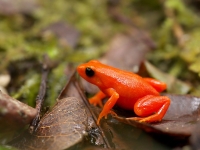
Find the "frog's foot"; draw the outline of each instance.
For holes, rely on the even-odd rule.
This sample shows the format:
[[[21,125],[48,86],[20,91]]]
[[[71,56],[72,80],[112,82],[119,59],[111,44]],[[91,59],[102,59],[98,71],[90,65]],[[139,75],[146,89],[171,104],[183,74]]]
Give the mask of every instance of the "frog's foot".
[[[105,112],[101,112],[97,120],[97,125],[101,124],[100,123],[100,121],[103,117],[107,118],[107,114],[109,114]]]
[[[117,116],[117,115],[114,111],[110,110],[108,113],[103,111],[101,112],[98,118],[97,122],[98,126],[100,121],[104,116],[106,120],[107,119],[107,115],[110,114],[113,116]]]
[[[113,111],[109,111],[107,114],[101,113],[100,114],[98,118],[97,123],[99,125],[100,120],[104,117],[106,120],[109,113],[110,114],[116,116],[118,115]]]
[[[103,107],[102,100],[102,99],[106,97],[106,95],[101,91],[98,92],[98,93],[91,98],[89,100],[90,104],[93,104],[94,106],[98,106],[97,105],[101,107]]]
[[[118,116],[114,111],[110,110],[108,114],[104,116],[105,118],[106,120],[109,113],[110,114],[113,116]]]
[[[89,103],[95,106],[97,106],[97,105],[101,107],[103,107],[102,100],[96,97],[93,97],[89,99]]]

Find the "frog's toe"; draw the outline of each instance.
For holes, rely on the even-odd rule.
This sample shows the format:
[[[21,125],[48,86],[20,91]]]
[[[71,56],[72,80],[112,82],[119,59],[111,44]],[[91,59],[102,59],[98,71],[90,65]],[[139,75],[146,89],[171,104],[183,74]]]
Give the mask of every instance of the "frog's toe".
[[[126,118],[126,120],[130,120],[135,121],[143,122],[144,118],[138,117],[133,117],[129,118]]]
[[[109,113],[110,114],[113,116],[118,116],[114,111],[110,110]]]
[[[90,98],[89,101],[89,103],[95,106],[97,106],[97,105],[101,107],[103,107],[102,101],[99,99],[94,98]]]
[[[150,117],[146,117],[142,118],[136,117],[137,119],[136,120],[142,123],[148,123],[159,122],[163,119],[152,120],[152,116],[148,116]]]
[[[139,123],[149,122],[145,119],[142,119],[137,121],[141,122]]]

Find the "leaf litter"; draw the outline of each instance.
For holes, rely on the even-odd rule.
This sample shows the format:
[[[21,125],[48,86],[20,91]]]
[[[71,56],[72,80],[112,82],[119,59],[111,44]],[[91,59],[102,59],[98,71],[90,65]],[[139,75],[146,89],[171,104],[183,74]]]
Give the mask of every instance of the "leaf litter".
[[[60,95],[58,99],[57,103],[52,109],[52,110],[45,114],[40,121],[35,131],[31,135],[28,130],[12,141],[10,145],[20,149],[64,149],[69,148],[84,140],[84,138],[89,132],[89,127],[94,128],[98,128],[96,124],[92,118],[91,120],[92,115],[91,114],[85,105],[84,101],[82,100],[83,96],[77,91],[77,87],[75,81],[73,77],[63,90]],[[96,145],[102,145],[104,148],[108,144],[104,141],[103,137],[99,131],[99,134],[94,141]]]
[[[35,116],[37,112],[37,110],[19,101],[0,91],[0,134],[1,132],[0,136],[1,142],[4,143],[8,142],[15,133],[20,130],[29,125]]]
[[[191,135],[193,130],[194,130],[195,126],[200,119],[200,98],[191,96],[180,95],[164,94],[164,95],[169,97],[171,99],[171,103],[169,108],[161,122],[149,124],[147,123],[141,123],[127,119],[123,117],[113,116],[118,120],[126,123],[140,128],[148,132],[166,135],[173,136],[171,137],[187,138]]]

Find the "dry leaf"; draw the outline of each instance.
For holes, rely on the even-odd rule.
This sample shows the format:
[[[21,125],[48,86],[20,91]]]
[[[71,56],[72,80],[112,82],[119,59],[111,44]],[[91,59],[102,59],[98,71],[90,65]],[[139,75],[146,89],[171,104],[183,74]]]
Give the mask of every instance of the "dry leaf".
[[[7,142],[8,139],[12,137],[15,132],[29,124],[36,115],[37,111],[37,110],[15,99],[6,94],[5,94],[0,91],[0,134],[1,132],[0,136],[1,142]]]
[[[38,125],[36,132],[32,135],[28,133],[22,135],[19,139],[14,141],[11,145],[18,148],[22,150],[24,149],[29,150],[36,149],[34,150],[46,149],[50,150],[61,149],[65,149],[70,147],[83,140],[84,135],[86,132],[87,115],[83,104],[74,97],[69,97],[58,101],[58,102],[49,113],[46,113],[42,118]]]
[[[96,120],[94,121],[92,114],[88,107],[89,107],[88,102],[85,102],[83,95],[78,87],[77,83],[74,76],[73,76],[70,81],[63,90],[59,96],[57,104],[53,107],[51,111],[45,114],[40,121],[36,130],[32,135],[27,132],[25,132],[15,139],[9,144],[17,148],[22,149],[30,150],[35,149],[49,149],[47,150],[55,149],[59,150],[60,149],[66,149],[72,146],[74,146],[78,143],[83,141],[84,136],[87,136],[87,138],[92,140],[87,142],[93,141],[93,144],[98,145],[104,145],[104,147],[108,147],[103,137],[96,124]],[[92,138],[88,138],[93,136],[91,134],[96,135]],[[95,130],[96,133],[94,133],[94,128]]]
[[[140,128],[143,129],[148,132],[151,132],[164,135],[163,134],[176,137],[184,138],[188,138],[191,134],[197,122],[200,118],[200,98],[191,96],[164,94],[167,96],[171,99],[171,103],[169,108],[166,114],[161,122],[149,124],[147,123],[142,123],[135,121],[134,121],[121,117],[114,116],[118,120],[126,123]]]
[[[2,126],[5,122],[5,124],[10,124],[10,126],[22,126],[29,124],[34,117],[35,117],[37,110],[15,99],[6,94],[5,94],[0,91],[0,114],[1,118],[0,119],[1,123],[0,123]],[[1,129],[0,133],[1,132],[6,129],[2,128],[0,128]]]

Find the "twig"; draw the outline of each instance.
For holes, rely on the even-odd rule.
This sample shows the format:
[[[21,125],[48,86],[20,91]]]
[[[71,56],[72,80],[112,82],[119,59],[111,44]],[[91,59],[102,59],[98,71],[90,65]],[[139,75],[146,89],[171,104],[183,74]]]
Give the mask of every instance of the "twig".
[[[40,119],[40,116],[41,108],[43,104],[45,95],[46,95],[47,82],[47,78],[50,71],[52,67],[51,63],[50,65],[49,57],[46,55],[43,56],[42,74],[41,82],[39,92],[36,98],[36,104],[37,114],[35,118],[33,120],[31,124],[29,129],[31,134],[32,133],[37,129],[37,127],[38,123]]]

